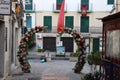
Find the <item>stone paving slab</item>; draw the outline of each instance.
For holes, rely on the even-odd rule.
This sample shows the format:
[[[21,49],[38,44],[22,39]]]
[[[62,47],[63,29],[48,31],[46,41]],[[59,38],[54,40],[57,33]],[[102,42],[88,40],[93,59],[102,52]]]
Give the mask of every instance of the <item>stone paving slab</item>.
[[[46,73],[48,74],[43,74],[42,76],[42,80],[70,80],[70,78],[65,74],[56,74]]]
[[[7,78],[6,80],[81,80],[81,75],[79,74],[75,74],[73,70],[72,71],[73,66],[74,68],[75,62],[71,62],[66,60],[53,60],[49,62],[41,63],[40,60],[34,59],[30,60],[29,60],[31,67],[31,73],[26,73],[22,75],[14,75]],[[83,72],[87,70],[85,68],[85,70]]]

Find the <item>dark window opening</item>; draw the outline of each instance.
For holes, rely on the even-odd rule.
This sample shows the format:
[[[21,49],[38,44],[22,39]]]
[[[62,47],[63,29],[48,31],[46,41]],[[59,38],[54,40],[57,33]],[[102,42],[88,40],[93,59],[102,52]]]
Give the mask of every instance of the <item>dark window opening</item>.
[[[114,4],[114,0],[108,0],[107,4]]]

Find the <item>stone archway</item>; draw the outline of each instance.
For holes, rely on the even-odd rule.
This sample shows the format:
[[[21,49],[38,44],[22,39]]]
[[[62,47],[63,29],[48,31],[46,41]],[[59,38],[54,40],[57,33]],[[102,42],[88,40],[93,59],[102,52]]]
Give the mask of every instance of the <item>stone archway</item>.
[[[26,32],[25,36],[21,39],[18,52],[17,55],[18,59],[20,63],[21,68],[24,73],[29,73],[30,71],[31,66],[30,65],[28,61],[28,57],[27,59],[28,53],[28,44],[32,37],[33,35],[34,37],[35,33],[41,32],[45,30],[45,27],[41,26],[37,27],[37,25],[35,28],[30,30],[27,32]],[[64,33],[67,33],[72,35],[74,40],[75,40],[76,43],[78,48],[81,52],[81,53],[78,58],[78,62],[76,63],[74,71],[75,69],[75,72],[78,72],[76,73],[80,72],[83,67],[85,63],[85,41],[82,36],[83,35],[81,35],[75,31],[69,28],[65,28],[63,33],[61,33],[59,34],[62,35]]]

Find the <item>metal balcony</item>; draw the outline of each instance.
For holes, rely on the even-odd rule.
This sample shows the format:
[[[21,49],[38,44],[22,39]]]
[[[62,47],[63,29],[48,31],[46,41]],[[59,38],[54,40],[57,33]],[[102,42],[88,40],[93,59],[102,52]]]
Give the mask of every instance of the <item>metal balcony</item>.
[[[92,6],[93,8],[93,4],[91,3],[89,3],[89,10],[88,8],[87,13],[91,13],[93,11]],[[77,12],[80,13],[82,12],[81,8],[81,4],[78,4]]]
[[[94,27],[96,26],[90,26],[89,29],[89,33],[98,34],[102,34],[102,27],[96,27],[98,26]]]
[[[86,33],[89,33],[98,34],[102,34],[102,27],[94,26],[90,26],[89,28],[89,32]],[[57,26],[52,26],[52,29],[51,30],[47,28],[46,29],[44,32],[47,33],[57,33]],[[79,33],[80,31],[80,26],[74,26],[73,30],[74,30]]]
[[[56,9],[56,4],[53,4],[53,10],[51,10],[55,13],[59,13],[61,11]],[[65,4],[65,9],[64,11],[66,14],[67,10],[67,4]]]
[[[26,9],[25,7],[25,13],[35,13],[35,4],[32,4],[32,3],[25,3],[25,5],[29,5],[30,7],[30,4],[31,4],[32,7],[32,9]]]

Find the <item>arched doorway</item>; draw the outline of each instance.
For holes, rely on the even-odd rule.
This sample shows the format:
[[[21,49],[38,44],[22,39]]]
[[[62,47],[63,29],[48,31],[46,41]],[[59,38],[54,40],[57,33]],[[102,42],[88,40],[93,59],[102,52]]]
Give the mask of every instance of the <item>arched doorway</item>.
[[[37,27],[37,25],[35,28],[30,30],[27,32],[26,33],[24,37],[22,38],[20,42],[18,54],[17,54],[19,62],[20,62],[21,68],[24,73],[29,73],[30,71],[31,66],[30,65],[28,61],[28,57],[27,59],[28,53],[28,44],[31,40],[32,36],[36,35],[34,34],[40,32],[41,32],[45,30],[45,27],[41,26]],[[83,67],[85,63],[85,41],[82,35],[81,35],[74,30],[73,30],[70,28],[65,28],[63,33],[61,33],[59,34],[62,35],[64,33],[67,33],[72,35],[74,40],[76,43],[78,48],[81,52],[78,58],[78,62],[76,63],[75,67],[74,71],[75,69],[75,72],[79,73]]]

